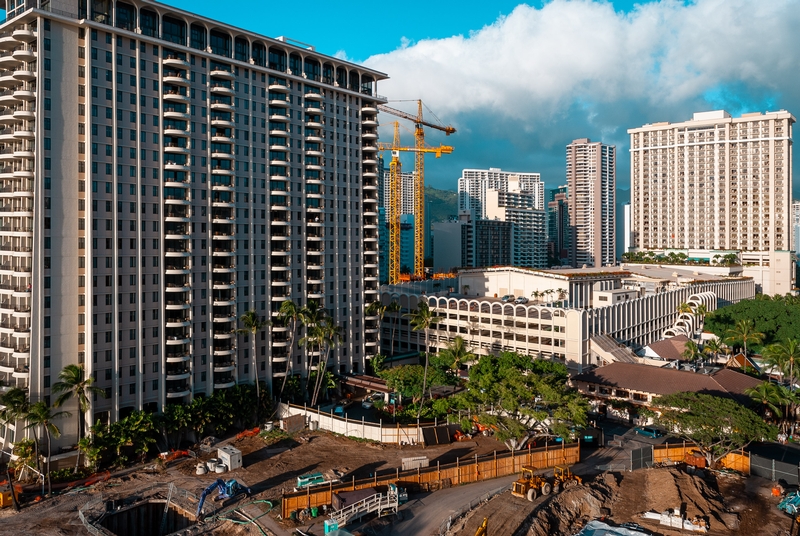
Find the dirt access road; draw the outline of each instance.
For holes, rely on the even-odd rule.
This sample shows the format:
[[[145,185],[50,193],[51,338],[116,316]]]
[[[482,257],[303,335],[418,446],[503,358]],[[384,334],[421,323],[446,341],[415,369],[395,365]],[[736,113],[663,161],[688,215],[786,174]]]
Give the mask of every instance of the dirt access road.
[[[381,445],[359,442],[324,432],[305,432],[269,446],[259,437],[223,441],[242,451],[244,467],[223,475],[211,474],[200,476],[195,475],[196,460],[187,459],[162,471],[137,470],[123,477],[115,477],[80,493],[59,495],[36,504],[28,502],[18,514],[11,508],[0,510],[0,534],[22,534],[33,536],[74,536],[87,534],[76,513],[79,508],[99,494],[132,494],[137,489],[151,484],[172,482],[176,485],[198,495],[219,476],[229,479],[234,478],[251,487],[256,499],[275,499],[294,487],[298,475],[317,471],[328,474],[340,474],[343,481],[369,477],[376,472],[389,471],[401,467],[403,457],[427,456],[432,464],[455,462],[456,458],[468,458],[505,450],[505,446],[491,438],[478,437],[476,440],[434,447]],[[214,530],[214,535],[247,534],[247,529],[229,524]],[[215,451],[200,458],[206,459],[216,456]],[[280,534],[280,526],[275,524],[275,533]]]

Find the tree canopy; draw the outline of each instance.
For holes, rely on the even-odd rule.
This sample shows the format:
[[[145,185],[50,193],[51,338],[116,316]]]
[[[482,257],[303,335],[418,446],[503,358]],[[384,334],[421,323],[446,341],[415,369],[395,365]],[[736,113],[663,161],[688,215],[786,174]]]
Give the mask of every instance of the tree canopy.
[[[465,391],[456,396],[454,402],[477,414],[479,422],[494,429],[496,437],[513,450],[524,448],[528,441],[535,436],[554,435],[567,439],[571,436],[574,428],[587,425],[588,403],[577,391],[568,387],[566,383],[568,375],[566,367],[560,363],[536,359],[510,352],[506,352],[498,356],[490,355],[481,357],[478,363],[470,369],[470,378]]]
[[[790,296],[784,297],[778,296],[774,297],[764,296],[757,299],[740,301],[739,303],[721,308],[706,316],[705,329],[714,333],[723,339],[728,338],[738,322],[742,320],[752,320],[754,324],[754,330],[764,334],[763,342],[759,344],[748,343],[748,349],[755,352],[760,352],[762,347],[770,344],[782,342],[791,339],[800,339],[800,299]]]
[[[696,443],[710,467],[715,467],[719,461],[729,453],[747,446],[751,441],[772,440],[777,436],[777,428],[764,422],[762,418],[753,411],[731,399],[698,393],[682,392],[653,399],[652,407],[656,409],[655,421],[672,432]]]

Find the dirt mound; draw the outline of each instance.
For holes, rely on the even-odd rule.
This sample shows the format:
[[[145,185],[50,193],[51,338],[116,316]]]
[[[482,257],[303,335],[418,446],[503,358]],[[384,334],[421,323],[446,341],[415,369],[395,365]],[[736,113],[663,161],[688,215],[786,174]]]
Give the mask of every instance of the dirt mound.
[[[530,536],[551,536],[557,534],[572,534],[580,527],[590,520],[601,517],[619,492],[619,488],[616,478],[610,472],[600,476],[589,484],[575,487],[564,491],[552,499],[544,508],[540,508],[527,520],[516,534],[526,534]]]

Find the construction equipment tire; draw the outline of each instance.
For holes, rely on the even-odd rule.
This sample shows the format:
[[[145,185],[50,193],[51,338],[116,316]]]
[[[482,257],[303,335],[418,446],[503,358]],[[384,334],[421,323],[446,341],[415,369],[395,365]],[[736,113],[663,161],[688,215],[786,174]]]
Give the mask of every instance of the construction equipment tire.
[[[541,492],[543,496],[548,495],[552,492],[552,487],[550,483],[544,482],[541,487]]]
[[[552,492],[555,494],[557,494],[561,491],[561,487],[559,482],[556,482],[553,486]]]
[[[530,488],[527,493],[527,499],[531,502],[533,502],[537,497],[537,490],[534,488]]]

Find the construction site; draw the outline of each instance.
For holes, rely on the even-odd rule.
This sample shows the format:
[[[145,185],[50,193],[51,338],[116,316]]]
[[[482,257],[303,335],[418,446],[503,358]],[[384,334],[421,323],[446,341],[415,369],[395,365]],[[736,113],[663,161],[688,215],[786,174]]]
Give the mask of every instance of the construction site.
[[[506,535],[530,536],[573,535],[600,522],[615,527],[629,523],[643,534],[792,534],[793,520],[776,507],[782,498],[773,495],[774,484],[769,480],[728,471],[704,471],[682,464],[635,470],[601,471],[606,451],[584,452],[582,461],[548,470],[528,465],[529,459],[543,467],[565,458],[563,446],[539,455],[534,453],[504,454],[502,445],[490,437],[436,446],[400,446],[360,442],[328,433],[305,430],[270,445],[257,435],[224,441],[222,445],[241,453],[241,466],[224,472],[198,473],[210,461],[220,464],[216,448],[164,464],[147,465],[112,475],[93,484],[64,490],[42,503],[27,502],[18,514],[11,507],[0,510],[0,525],[5,533],[70,536],[74,535],[193,534],[243,535],[338,534],[325,529],[339,523],[340,534],[389,535],[437,534],[441,536]],[[302,503],[323,492],[328,503],[305,508]],[[426,463],[409,466],[409,460]]]

